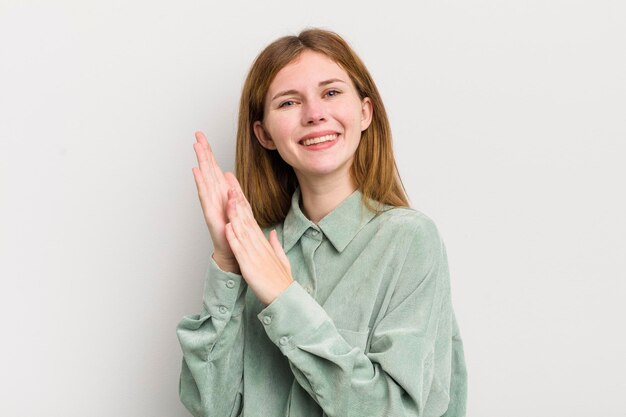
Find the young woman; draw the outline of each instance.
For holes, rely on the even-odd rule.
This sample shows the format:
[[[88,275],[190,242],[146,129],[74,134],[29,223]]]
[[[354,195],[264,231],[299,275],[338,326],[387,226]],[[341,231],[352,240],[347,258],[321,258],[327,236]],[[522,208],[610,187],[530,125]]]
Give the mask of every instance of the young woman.
[[[236,175],[221,172],[205,136],[197,131],[194,147],[200,167],[192,169],[214,248],[204,288],[201,314],[185,316],[176,329],[183,356],[179,395],[181,400],[194,416],[243,417],[314,416],[461,416],[465,414],[466,376],[462,343],[452,307],[445,247],[433,222],[427,216],[409,207],[394,161],[389,124],[380,95],[366,67],[342,38],[330,31],[313,29],[278,39],[261,52],[250,69],[241,95],[236,157]]]

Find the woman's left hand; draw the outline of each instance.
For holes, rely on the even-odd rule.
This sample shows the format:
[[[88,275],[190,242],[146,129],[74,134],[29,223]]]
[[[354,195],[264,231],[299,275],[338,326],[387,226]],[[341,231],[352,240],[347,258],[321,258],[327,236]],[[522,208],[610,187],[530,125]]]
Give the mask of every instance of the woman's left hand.
[[[268,240],[254,218],[251,208],[243,193],[237,180],[232,173],[224,173],[225,177],[230,186],[226,211],[229,222],[225,226],[226,237],[240,267],[242,276],[261,302],[268,305],[293,282],[289,261],[278,240],[275,229],[271,231]]]

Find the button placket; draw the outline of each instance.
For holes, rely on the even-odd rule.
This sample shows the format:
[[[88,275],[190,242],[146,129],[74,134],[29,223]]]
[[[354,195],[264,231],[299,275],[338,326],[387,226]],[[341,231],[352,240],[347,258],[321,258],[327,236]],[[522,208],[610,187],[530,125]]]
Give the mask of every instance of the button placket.
[[[322,234],[315,229],[311,228],[307,230],[308,238],[303,238],[301,241],[303,258],[309,273],[308,275],[309,279],[300,282],[307,293],[312,296],[315,294],[313,289],[316,285],[317,279],[317,273],[315,263],[315,254],[322,243]],[[313,237],[313,232],[317,232],[319,237]]]

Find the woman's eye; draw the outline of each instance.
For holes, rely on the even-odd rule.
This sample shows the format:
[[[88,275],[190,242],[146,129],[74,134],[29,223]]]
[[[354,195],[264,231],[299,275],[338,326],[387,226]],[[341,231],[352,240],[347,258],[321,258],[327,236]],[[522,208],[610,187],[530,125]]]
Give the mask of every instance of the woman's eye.
[[[279,105],[279,109],[281,107],[291,106],[294,102],[293,100],[289,100],[284,102]]]
[[[331,97],[339,94],[341,93],[337,90],[329,90],[326,94],[331,96]]]

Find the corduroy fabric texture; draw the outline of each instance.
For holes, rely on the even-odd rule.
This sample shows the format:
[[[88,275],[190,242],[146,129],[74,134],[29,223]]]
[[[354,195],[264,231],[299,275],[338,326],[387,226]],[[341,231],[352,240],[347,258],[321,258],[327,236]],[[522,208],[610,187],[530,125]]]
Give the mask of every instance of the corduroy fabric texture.
[[[183,355],[179,392],[181,401],[194,416],[231,417],[324,417],[393,417],[397,416],[464,417],[467,392],[467,376],[462,342],[451,302],[450,282],[445,247],[433,220],[415,209],[389,207],[377,216],[364,206],[358,189],[316,225],[300,211],[299,188],[293,195],[291,208],[284,222],[275,228],[290,261],[294,282],[267,307],[259,302],[240,275],[221,271],[211,258],[206,278],[201,314],[185,316],[176,328]]]

